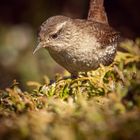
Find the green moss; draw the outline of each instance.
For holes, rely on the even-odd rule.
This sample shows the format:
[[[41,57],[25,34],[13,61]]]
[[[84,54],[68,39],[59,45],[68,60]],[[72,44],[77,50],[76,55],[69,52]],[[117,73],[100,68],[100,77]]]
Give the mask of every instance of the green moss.
[[[131,41],[127,41],[121,44],[121,45],[128,53],[118,52],[114,63],[109,66],[105,67],[101,65],[97,70],[88,72],[85,77],[83,73],[79,73],[79,77],[76,79],[69,78],[65,79],[60,76],[56,76],[56,82],[50,85],[50,81],[46,76],[44,85],[36,82],[28,82],[28,85],[33,87],[33,90],[29,92],[24,92],[18,87],[18,83],[14,81],[12,86],[3,91],[0,91],[0,138],[4,140],[23,139],[44,140],[48,139],[59,140],[68,139],[66,140],[98,139],[102,140],[127,139],[140,139],[140,133],[139,135],[140,127],[140,78],[140,41],[136,40],[135,42]]]

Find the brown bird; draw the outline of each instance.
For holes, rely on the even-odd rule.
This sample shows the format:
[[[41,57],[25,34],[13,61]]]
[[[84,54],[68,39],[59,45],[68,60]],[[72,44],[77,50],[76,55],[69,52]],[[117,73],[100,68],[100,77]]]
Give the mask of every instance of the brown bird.
[[[119,33],[117,32],[107,24],[103,22],[99,22],[99,20],[92,20],[76,19],[72,19],[68,17],[62,16],[53,16],[45,21],[41,26],[41,28],[39,34],[39,44],[35,50],[34,53],[41,48],[46,48],[55,61],[69,71],[72,75],[77,76],[78,72],[86,72],[88,71],[97,69],[100,65],[100,64],[107,65],[111,64],[113,62],[116,52],[119,37]]]

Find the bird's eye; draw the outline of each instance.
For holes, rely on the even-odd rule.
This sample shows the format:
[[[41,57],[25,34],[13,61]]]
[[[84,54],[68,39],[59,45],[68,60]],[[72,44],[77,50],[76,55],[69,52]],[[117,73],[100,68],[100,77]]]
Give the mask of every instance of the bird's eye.
[[[51,37],[52,39],[56,39],[58,36],[58,34],[56,33],[52,34]]]

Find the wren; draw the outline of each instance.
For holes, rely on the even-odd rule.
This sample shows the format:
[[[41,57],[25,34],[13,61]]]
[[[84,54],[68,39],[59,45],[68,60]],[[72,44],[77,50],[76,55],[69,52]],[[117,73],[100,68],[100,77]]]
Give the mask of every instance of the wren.
[[[86,72],[88,71],[97,69],[100,65],[101,64],[105,66],[110,65],[113,61],[115,56],[120,35],[111,27],[107,24],[100,23],[96,21],[93,21],[81,19],[73,19],[68,17],[62,16],[53,16],[46,20],[41,26],[38,39],[39,43],[35,50],[34,49],[34,53],[41,48],[43,48],[47,49],[50,54],[55,61],[62,66],[71,73],[71,74],[76,76],[79,72]]]

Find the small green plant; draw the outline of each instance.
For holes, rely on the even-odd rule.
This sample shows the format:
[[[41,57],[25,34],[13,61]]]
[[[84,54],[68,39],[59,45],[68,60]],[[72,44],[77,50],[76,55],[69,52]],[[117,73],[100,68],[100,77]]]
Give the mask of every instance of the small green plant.
[[[94,139],[107,140],[121,139],[125,140],[129,139],[140,139],[140,101],[140,40],[138,39],[134,42],[129,40],[120,44],[126,52],[118,52],[115,59],[114,63],[106,67],[101,65],[97,70],[88,72],[85,77],[83,73],[79,73],[79,77],[76,79],[69,78],[65,79],[61,76],[56,76],[55,82],[51,84],[49,79],[45,76],[45,82],[42,84],[35,82],[28,82],[29,86],[33,87],[33,90],[29,92],[25,91],[24,92],[17,86],[20,84],[14,81],[12,86],[4,90],[0,91],[0,140],[13,140],[17,139],[24,140],[28,139],[35,140],[73,140],[90,140]]]

